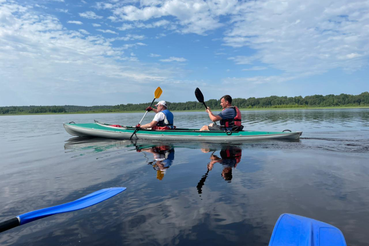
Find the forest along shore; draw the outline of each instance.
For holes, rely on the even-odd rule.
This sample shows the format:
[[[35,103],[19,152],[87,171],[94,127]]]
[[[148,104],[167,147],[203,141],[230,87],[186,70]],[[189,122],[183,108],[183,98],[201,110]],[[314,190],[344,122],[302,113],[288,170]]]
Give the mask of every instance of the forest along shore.
[[[260,110],[264,109],[268,110],[275,109],[303,109],[348,108],[369,108],[369,92],[364,92],[358,95],[350,95],[346,94],[334,95],[328,95],[324,96],[320,95],[316,95],[303,97],[299,96],[295,97],[283,97],[273,96],[261,98],[256,98],[252,97],[247,99],[239,98],[234,98],[232,104],[243,110]],[[132,104],[122,104],[111,106],[107,105],[97,106],[77,106],[73,105],[55,106],[8,106],[0,107],[0,115],[19,115],[42,114],[72,114],[95,113],[119,113],[142,112],[151,103],[147,102],[148,103]],[[187,102],[166,102],[171,111],[204,111],[203,105],[195,101],[191,101]],[[214,110],[221,110],[220,100],[212,99],[205,102],[207,106]]]

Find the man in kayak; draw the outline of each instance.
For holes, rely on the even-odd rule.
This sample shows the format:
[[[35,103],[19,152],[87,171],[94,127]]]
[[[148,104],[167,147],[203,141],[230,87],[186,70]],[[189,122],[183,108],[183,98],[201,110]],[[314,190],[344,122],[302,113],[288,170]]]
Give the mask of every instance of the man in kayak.
[[[229,131],[238,131],[243,129],[243,126],[241,124],[241,114],[238,108],[234,106],[232,106],[232,97],[228,95],[226,95],[221,98],[220,103],[223,109],[223,111],[217,115],[214,115],[209,107],[207,107],[206,111],[208,114],[211,121],[214,121],[210,125],[206,125],[201,128],[200,131],[220,130]],[[220,121],[220,125],[218,125],[214,122],[219,121]]]
[[[172,129],[174,128],[173,124],[174,118],[173,114],[167,109],[167,106],[166,101],[160,101],[154,106],[158,107],[155,109],[150,107],[146,108],[146,111],[154,111],[156,114],[151,122],[147,124],[139,126],[138,127],[145,129],[150,128],[153,130],[167,130]]]

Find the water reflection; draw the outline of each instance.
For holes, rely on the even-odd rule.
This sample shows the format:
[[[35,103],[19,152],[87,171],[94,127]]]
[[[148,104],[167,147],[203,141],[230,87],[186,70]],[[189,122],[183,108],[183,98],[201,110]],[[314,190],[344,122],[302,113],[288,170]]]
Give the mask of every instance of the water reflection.
[[[222,170],[221,175],[226,182],[230,183],[231,181],[233,176],[232,175],[232,169],[236,168],[238,164],[241,160],[242,154],[242,150],[239,146],[233,145],[223,145],[220,151],[220,158],[216,155],[214,155],[215,151],[215,150],[211,153],[210,157],[210,161],[207,165],[207,170],[206,174],[202,177],[197,186],[198,194],[201,195],[202,193],[202,188],[205,183],[206,180],[209,173],[209,171],[213,170],[214,164],[217,163],[221,164],[223,169]],[[200,150],[204,153],[209,153],[211,150],[207,148],[203,148]]]
[[[146,147],[142,147],[136,146],[136,151],[139,152],[144,152],[151,153],[153,156],[154,160],[147,163],[150,165],[152,165],[153,169],[157,172],[157,176],[156,176],[158,180],[162,180],[168,168],[172,165],[174,158],[174,147],[169,145],[156,145],[158,146]]]

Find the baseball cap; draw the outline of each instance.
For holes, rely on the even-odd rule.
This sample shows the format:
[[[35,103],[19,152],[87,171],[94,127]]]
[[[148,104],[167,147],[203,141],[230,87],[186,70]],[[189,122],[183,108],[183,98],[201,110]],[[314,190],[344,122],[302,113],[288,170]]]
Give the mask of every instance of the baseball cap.
[[[167,107],[166,101],[159,101],[156,105],[156,106],[160,105],[164,105],[162,106]]]

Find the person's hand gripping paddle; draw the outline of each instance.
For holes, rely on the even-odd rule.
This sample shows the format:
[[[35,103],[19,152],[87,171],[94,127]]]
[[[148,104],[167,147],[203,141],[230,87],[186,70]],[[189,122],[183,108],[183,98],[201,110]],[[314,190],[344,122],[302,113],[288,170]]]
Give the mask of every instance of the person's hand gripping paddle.
[[[162,93],[162,89],[159,87],[158,86],[154,93],[154,98],[149,107],[152,107],[153,104],[156,99],[160,98],[160,97]],[[149,111],[147,109],[144,115],[136,127],[135,131],[133,133],[130,138],[131,140],[132,138],[140,128],[141,123],[145,117],[146,115]],[[137,135],[136,136],[138,139]]]

